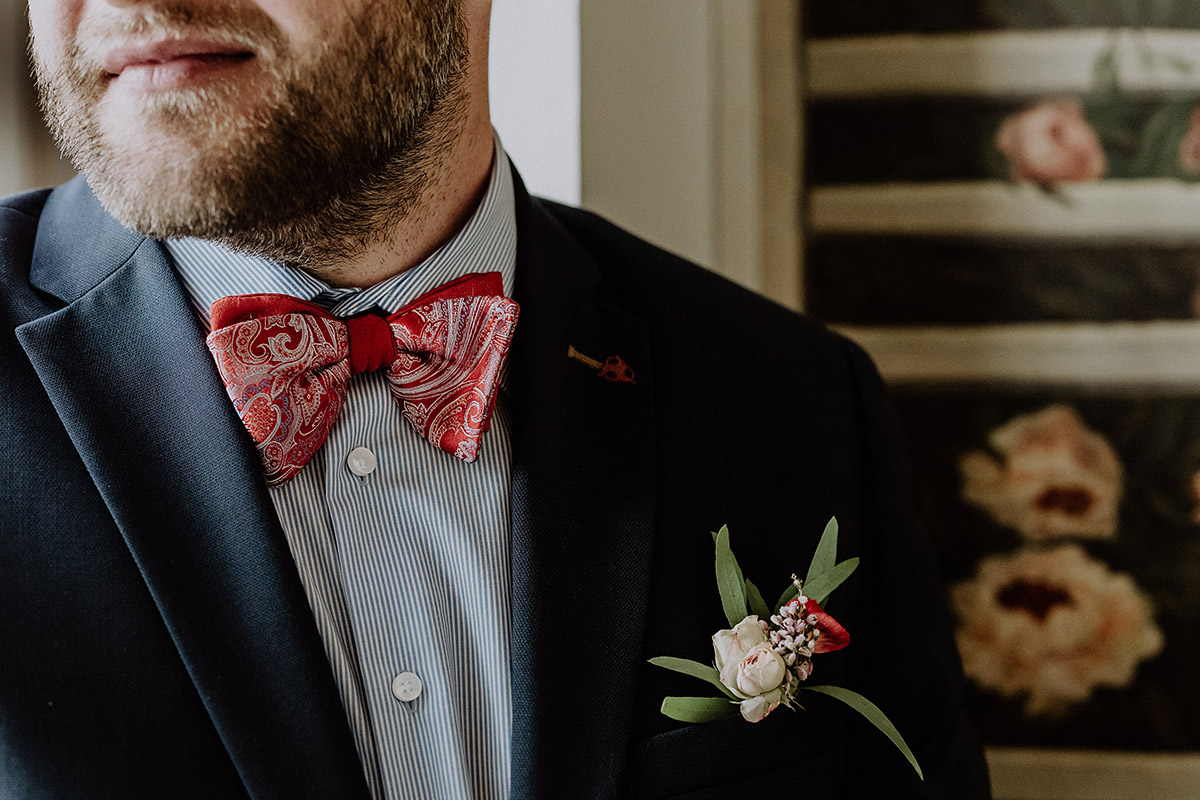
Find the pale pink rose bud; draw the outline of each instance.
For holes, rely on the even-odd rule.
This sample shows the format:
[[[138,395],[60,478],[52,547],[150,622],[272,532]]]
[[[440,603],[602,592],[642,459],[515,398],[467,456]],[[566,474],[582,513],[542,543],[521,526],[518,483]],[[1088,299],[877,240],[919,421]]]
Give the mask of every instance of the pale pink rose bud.
[[[739,666],[737,674],[737,687],[742,696],[753,697],[774,690],[783,682],[786,672],[786,666],[780,656],[773,651],[768,644],[763,643],[751,649]]]
[[[783,689],[776,689],[769,693],[750,698],[741,702],[739,709],[744,719],[750,722],[757,722],[764,718],[779,705],[783,697]]]

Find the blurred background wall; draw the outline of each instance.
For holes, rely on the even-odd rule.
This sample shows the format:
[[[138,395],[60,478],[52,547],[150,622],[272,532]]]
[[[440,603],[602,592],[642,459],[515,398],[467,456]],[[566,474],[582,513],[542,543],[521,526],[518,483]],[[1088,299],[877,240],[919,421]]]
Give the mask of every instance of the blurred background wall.
[[[1200,663],[1200,343],[1197,303],[1200,243],[1200,6],[1189,0],[850,0],[813,2],[805,4],[803,63],[805,154],[803,234],[806,309],[864,344],[887,377],[913,461],[915,501],[940,553],[968,684],[969,711],[986,742],[999,798],[1188,798],[1200,796],[1200,696],[1192,679]]]
[[[61,160],[41,121],[28,71],[26,52],[27,25],[24,0],[0,0],[0,195],[27,188],[54,185],[70,177],[74,173],[69,165]]]

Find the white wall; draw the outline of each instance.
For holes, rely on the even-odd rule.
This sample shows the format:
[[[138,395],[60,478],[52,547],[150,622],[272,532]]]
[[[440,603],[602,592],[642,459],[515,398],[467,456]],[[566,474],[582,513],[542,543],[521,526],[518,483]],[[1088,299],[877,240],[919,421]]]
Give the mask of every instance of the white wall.
[[[715,178],[710,169],[714,145],[710,121],[714,112],[711,38],[714,20],[708,0],[583,0],[581,18],[584,35],[582,49],[583,200],[586,206],[658,244],[709,266],[715,262],[712,198]]]
[[[581,198],[580,101],[580,37],[579,0],[495,0],[492,16],[489,87],[492,120],[507,150],[532,193],[577,205]]]
[[[723,274],[756,291],[774,289],[764,269],[760,59],[758,24],[761,0],[581,0],[582,204],[653,242]]]

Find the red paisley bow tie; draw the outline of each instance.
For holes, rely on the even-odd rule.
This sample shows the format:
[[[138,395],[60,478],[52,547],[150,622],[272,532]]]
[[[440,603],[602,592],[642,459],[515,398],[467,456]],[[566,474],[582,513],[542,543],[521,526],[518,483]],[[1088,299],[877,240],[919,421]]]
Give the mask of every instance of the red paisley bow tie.
[[[481,434],[487,429],[499,378],[518,315],[518,305],[504,297],[499,272],[468,274],[429,292],[388,317],[372,314],[341,320],[317,306],[285,295],[265,294],[224,297],[211,306],[212,331],[206,340],[236,411],[258,446],[268,485],[279,486],[292,479],[322,446],[343,404],[350,375],[385,368],[388,384],[409,422],[432,444],[466,462],[476,461]]]

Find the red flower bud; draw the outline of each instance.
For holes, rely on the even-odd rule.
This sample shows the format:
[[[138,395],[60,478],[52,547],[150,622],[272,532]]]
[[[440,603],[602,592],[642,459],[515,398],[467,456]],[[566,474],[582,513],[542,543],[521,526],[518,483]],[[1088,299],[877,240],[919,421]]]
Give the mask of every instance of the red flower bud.
[[[805,606],[806,615],[814,615],[817,619],[815,627],[821,632],[813,646],[813,653],[831,652],[844,648],[849,644],[850,638],[849,634],[843,626],[821,608],[819,604],[811,599],[807,599]]]

